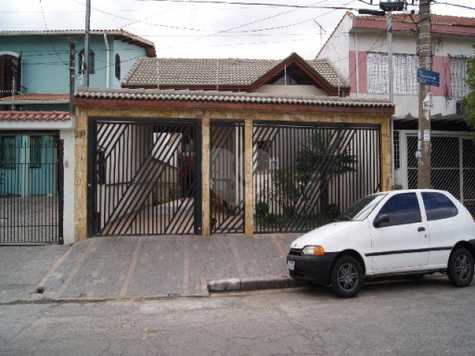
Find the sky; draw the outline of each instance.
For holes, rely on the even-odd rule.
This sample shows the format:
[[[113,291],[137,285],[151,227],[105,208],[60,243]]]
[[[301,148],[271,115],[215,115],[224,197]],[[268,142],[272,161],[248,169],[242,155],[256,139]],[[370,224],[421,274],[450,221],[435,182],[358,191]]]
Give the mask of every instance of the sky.
[[[91,0],[92,5],[91,20],[91,29],[123,29],[154,41],[159,57],[170,57],[267,58],[283,59],[292,52],[296,52],[305,58],[313,58],[345,12],[344,10],[315,9],[297,9],[276,7],[159,2],[151,0]],[[25,30],[84,29],[85,17],[85,0],[21,0],[13,1],[1,0],[0,13],[0,30]],[[280,4],[292,4],[322,6],[341,6],[355,8],[370,7],[357,0],[240,0],[246,2],[270,2]],[[475,10],[463,9],[444,4],[431,5],[433,13],[448,15],[475,17]],[[438,0],[439,3],[459,4],[475,7],[475,0]]]

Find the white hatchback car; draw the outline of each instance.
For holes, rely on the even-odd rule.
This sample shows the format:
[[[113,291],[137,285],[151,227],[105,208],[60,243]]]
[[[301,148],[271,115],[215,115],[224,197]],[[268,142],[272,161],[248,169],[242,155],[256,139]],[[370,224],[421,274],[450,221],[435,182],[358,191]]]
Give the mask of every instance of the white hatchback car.
[[[396,274],[422,275],[437,272],[447,273],[450,280],[456,287],[465,287],[471,283],[474,273],[475,245],[475,224],[473,218],[466,208],[448,192],[437,190],[397,190],[370,195],[355,203],[338,221],[325,225],[307,233],[292,242],[287,259],[288,270],[292,278],[306,280],[331,287],[339,297],[351,297],[358,293],[365,279]]]

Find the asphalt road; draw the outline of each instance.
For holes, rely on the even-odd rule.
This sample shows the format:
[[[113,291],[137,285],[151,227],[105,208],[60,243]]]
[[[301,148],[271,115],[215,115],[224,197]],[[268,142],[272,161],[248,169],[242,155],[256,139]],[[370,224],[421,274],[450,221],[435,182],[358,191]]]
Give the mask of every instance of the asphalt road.
[[[435,355],[475,355],[475,285],[464,289],[452,288],[445,278],[428,278],[421,281],[408,281],[367,286],[358,298],[346,300],[337,299],[327,290],[320,288],[310,288],[268,291],[197,298],[182,298],[153,301],[133,301],[100,303],[40,304],[0,305],[0,355],[192,355]]]

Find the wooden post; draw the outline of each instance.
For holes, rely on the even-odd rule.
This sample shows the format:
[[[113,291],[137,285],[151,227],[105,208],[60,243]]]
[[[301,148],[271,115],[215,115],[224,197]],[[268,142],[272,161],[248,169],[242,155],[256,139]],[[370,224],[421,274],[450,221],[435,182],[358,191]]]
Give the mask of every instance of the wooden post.
[[[78,110],[76,114],[75,141],[75,225],[75,237],[76,241],[85,240],[88,236],[88,223],[87,219],[88,209],[88,202],[87,198],[88,192],[88,114],[83,110]]]
[[[209,118],[206,113],[202,120],[202,146],[201,169],[202,195],[202,236],[209,236],[210,234],[210,181],[209,183],[210,177],[210,122]]]
[[[244,221],[245,225],[244,232],[246,236],[252,237],[254,232],[254,223],[253,219],[254,211],[253,180],[253,144],[252,140],[253,132],[253,120],[246,120],[244,128],[244,172],[245,186],[244,193],[245,191],[244,204],[245,214]]]

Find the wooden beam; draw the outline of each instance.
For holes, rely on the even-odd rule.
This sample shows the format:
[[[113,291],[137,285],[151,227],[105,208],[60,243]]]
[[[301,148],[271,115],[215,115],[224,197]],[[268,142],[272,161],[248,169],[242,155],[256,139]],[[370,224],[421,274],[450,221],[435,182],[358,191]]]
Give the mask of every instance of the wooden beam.
[[[120,110],[127,109],[172,109],[221,110],[249,110],[284,113],[288,114],[297,113],[333,113],[340,114],[344,113],[351,114],[360,113],[369,114],[394,115],[394,107],[367,107],[331,104],[332,105],[307,105],[303,104],[299,105],[289,104],[266,104],[244,103],[217,102],[201,101],[157,100],[105,99],[92,99],[76,98],[74,104],[82,108],[89,109],[116,109]]]
[[[253,219],[254,211],[253,177],[253,144],[252,140],[253,134],[253,120],[246,120],[244,127],[244,177],[245,181],[244,184],[245,185],[244,190],[245,195],[244,200],[244,208],[245,212],[244,221],[245,227],[244,232],[246,236],[252,237],[254,232],[254,223]]]
[[[202,128],[201,132],[202,136],[201,178],[202,186],[202,236],[210,236],[210,187],[209,183],[210,175],[210,121],[208,116],[209,115],[205,113],[201,122]]]

